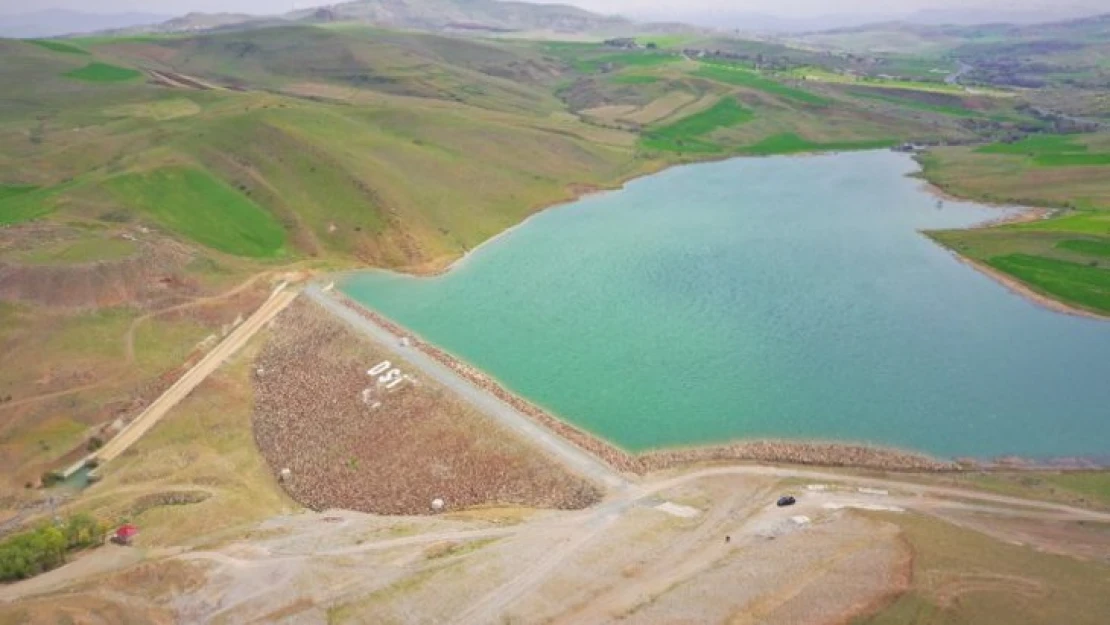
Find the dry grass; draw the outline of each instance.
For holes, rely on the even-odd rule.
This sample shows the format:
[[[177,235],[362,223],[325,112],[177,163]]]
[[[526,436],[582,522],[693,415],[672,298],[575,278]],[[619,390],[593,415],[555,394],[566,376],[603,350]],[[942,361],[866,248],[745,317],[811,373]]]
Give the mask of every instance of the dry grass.
[[[165,545],[187,543],[194,538],[240,527],[295,506],[275,483],[253,442],[250,429],[253,395],[250,380],[251,365],[266,336],[261,334],[230,362],[209,378],[128,451],[104,469],[105,479],[88,490],[78,506],[110,520],[129,520],[141,526],[143,545]]]
[[[1106,591],[1110,568],[1105,562],[1082,561],[1072,557],[1038,552],[1032,548],[1003,542],[975,531],[957,527],[936,519],[914,515],[886,519],[898,523],[914,552],[912,584],[909,591],[873,616],[859,619],[860,624],[914,624],[947,623],[1006,624],[1039,623],[1102,624],[1110,611],[1110,595]]]
[[[259,358],[260,373],[254,378],[257,397],[254,425],[256,438],[274,473],[289,467],[293,477],[285,486],[294,498],[315,510],[334,507],[387,514],[427,514],[433,499],[442,497],[450,510],[494,503],[557,508],[582,508],[596,501],[599,494],[592,485],[568,474],[561,467],[427,379],[376,395],[381,404],[376,410],[363,401],[363,390],[375,387],[366,370],[387,358],[386,353],[308,302],[297,302],[278,319],[274,338]],[[416,371],[399,363],[401,370]]]
[[[998,154],[979,153],[970,148],[938,148],[922,159],[926,175],[930,181],[956,195],[1000,203],[1014,203],[1035,206],[1064,206],[1077,201],[1093,206],[1104,207],[1110,206],[1110,167],[1031,167],[1024,157]]]
[[[695,101],[696,97],[691,93],[680,91],[672,91],[653,101],[632,114],[626,116],[626,119],[640,124],[647,125],[666,118]]]

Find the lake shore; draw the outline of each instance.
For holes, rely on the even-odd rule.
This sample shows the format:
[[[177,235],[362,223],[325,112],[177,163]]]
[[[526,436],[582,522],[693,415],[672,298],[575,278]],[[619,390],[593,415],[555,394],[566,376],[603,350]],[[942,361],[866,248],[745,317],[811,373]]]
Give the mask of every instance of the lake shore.
[[[419,264],[395,268],[390,271],[417,277],[433,277],[445,274],[462,265],[474,254],[483,248],[500,240],[523,226],[532,219],[549,209],[575,202],[588,197],[621,190],[631,181],[656,174],[673,167],[693,163],[655,163],[651,167],[631,173],[608,185],[573,183],[566,185],[567,194],[562,197],[538,204],[520,221],[505,228],[472,248],[467,249],[461,253],[438,257]]]
[[[983,262],[969,257],[950,247],[933,237],[929,237],[937,244],[950,251],[957,260],[998,282],[1013,293],[1053,312],[1092,319],[1110,320],[1110,316],[1100,314],[1071,305],[1038,292],[1011,276],[991,267]],[[958,202],[973,202],[1002,209],[1014,209],[1013,214],[986,221],[971,227],[975,229],[1034,222],[1049,218],[1061,210],[1043,207],[1028,207],[994,203],[964,199],[953,195],[931,182],[926,181],[921,185],[924,191],[942,200]]]
[[[641,473],[702,462],[739,460],[869,468],[904,471],[941,471],[956,470],[963,466],[1013,468],[1012,458],[1005,461],[982,458],[948,460],[933,458],[923,454],[873,445],[805,440],[745,440],[687,448],[670,448],[634,454],[564,421],[550,412],[515,395],[492,377],[425,341],[379,314],[343,296],[345,303],[360,314],[397,335],[412,337],[412,344],[422,352],[566,439],[623,471]],[[1017,294],[1057,312],[1088,317],[1098,316],[1068,306],[1037,293],[985,265],[966,258],[942,245],[962,262],[1002,283]],[[1039,208],[1025,209],[1005,204],[1009,211],[997,218],[980,217],[984,220],[971,227],[981,227],[1044,218],[1052,209]],[[442,274],[465,263],[469,256],[483,246],[501,240],[544,209],[540,209],[518,224],[501,232],[431,273],[417,275]],[[1055,460],[1036,460],[1020,459],[1022,466],[1029,468],[1059,468]],[[937,187],[926,185],[923,190],[953,201],[976,202],[950,196]],[[1063,464],[1074,469],[1102,465],[1084,458]],[[610,190],[590,187],[574,189],[579,197]]]
[[[1079,317],[1102,320],[1110,320],[1110,316],[1104,315],[1071,305],[1034,290],[1019,280],[980,261],[969,257],[950,247],[933,237],[929,237],[937,244],[950,251],[957,260],[996,281],[1013,293],[1053,312]],[[922,190],[944,201],[969,202],[998,208],[1015,210],[1014,214],[992,219],[976,225],[972,229],[995,227],[999,226],[1034,222],[1049,218],[1061,210],[1043,207],[1029,207],[995,203],[978,200],[961,198],[952,194],[930,181],[925,180],[922,185]]]
[[[496,397],[551,431],[622,472],[640,475],[698,464],[721,462],[758,462],[866,469],[899,472],[949,472],[965,470],[987,470],[1088,469],[1102,467],[1102,463],[1083,458],[1042,461],[1010,456],[991,460],[977,458],[941,459],[917,452],[871,444],[798,440],[741,440],[709,445],[657,449],[638,453],[631,453],[591,433],[569,423],[510,391],[492,377],[414,334],[391,320],[335,290],[331,296],[350,309],[396,336],[408,338],[410,346],[451,369],[472,384]]]
[[[1072,316],[1101,320],[1110,321],[1110,316],[1103,315],[1067,304],[1055,299],[1037,292],[1018,280],[980,261],[970,258],[946,247],[959,262],[963,263],[996,281],[1013,293],[1051,311]]]

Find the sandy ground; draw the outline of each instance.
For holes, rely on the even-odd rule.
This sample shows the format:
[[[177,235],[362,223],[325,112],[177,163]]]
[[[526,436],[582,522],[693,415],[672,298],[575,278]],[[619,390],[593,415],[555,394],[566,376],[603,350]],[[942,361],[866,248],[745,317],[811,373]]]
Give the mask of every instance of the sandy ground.
[[[237,541],[198,546],[183,553],[143,553],[144,564],[134,567],[122,548],[102,549],[45,577],[0,588],[0,618],[21,606],[33,605],[45,615],[76,609],[74,602],[109,602],[115,610],[162,609],[179,622],[234,623],[269,622],[306,623],[602,623],[625,621],[640,623],[840,623],[906,588],[909,556],[893,521],[901,514],[924,513],[971,523],[1000,525],[1003,539],[1018,531],[1032,545],[1049,547],[1065,540],[1065,534],[1039,535],[1029,527],[1110,522],[1110,514],[973,492],[783,468],[736,465],[652,477],[616,492],[593,509],[573,511],[490,510],[430,517],[384,517],[344,511],[283,515],[266,520]],[[774,504],[784,478],[821,480],[817,490],[794,486],[798,505],[781,508]],[[1110,556],[1110,549],[1095,536],[1086,548],[1091,555]],[[697,511],[692,517],[668,513],[665,502]]]

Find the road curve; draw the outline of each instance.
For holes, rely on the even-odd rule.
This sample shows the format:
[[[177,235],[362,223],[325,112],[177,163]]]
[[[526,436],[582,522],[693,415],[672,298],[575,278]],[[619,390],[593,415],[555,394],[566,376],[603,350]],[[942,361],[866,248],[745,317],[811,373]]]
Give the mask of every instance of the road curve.
[[[399,337],[334,298],[316,284],[311,284],[304,291],[305,295],[353,328],[384,346],[504,426],[537,446],[575,472],[608,488],[617,489],[626,487],[630,484],[622,475],[590,454],[534,421],[497,397],[473,384],[443,364],[417,349],[402,347]]]

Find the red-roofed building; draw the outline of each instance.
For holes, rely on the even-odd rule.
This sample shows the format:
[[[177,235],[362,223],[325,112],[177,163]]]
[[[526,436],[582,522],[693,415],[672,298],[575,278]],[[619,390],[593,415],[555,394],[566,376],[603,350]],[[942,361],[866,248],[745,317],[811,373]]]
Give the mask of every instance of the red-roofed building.
[[[125,524],[117,529],[112,538],[112,542],[122,545],[130,545],[139,532],[138,528],[134,525],[130,524]]]

